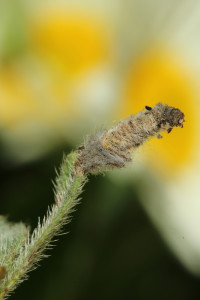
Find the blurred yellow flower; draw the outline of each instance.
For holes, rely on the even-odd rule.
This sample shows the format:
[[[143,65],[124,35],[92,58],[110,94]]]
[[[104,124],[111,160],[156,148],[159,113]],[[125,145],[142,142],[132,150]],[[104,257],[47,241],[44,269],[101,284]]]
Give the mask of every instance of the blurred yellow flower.
[[[106,31],[105,25],[98,21],[94,16],[78,12],[57,10],[52,12],[44,13],[41,17],[36,19],[31,25],[30,36],[32,50],[40,55],[42,59],[48,61],[46,62],[52,64],[61,68],[63,72],[70,76],[86,70],[92,66],[110,59],[110,50],[108,37],[106,37],[107,32]]]
[[[176,1],[163,3],[164,9],[162,9],[157,1],[144,1],[133,1],[133,6],[136,10],[135,14],[139,16],[135,21],[138,32],[134,31],[135,42],[131,37],[130,25],[135,23],[127,20],[129,25],[126,29],[131,42],[127,42],[123,48],[126,57],[125,61],[128,66],[123,73],[123,82],[121,103],[116,109],[116,114],[119,118],[127,116],[132,112],[137,112],[147,105],[151,106],[160,101],[179,108],[184,112],[186,121],[183,130],[175,130],[162,140],[152,139],[149,144],[145,145],[139,154],[142,158],[139,168],[136,162],[132,167],[131,179],[135,171],[135,181],[139,180],[142,203],[147,212],[165,240],[177,257],[191,272],[200,273],[200,201],[199,177],[200,173],[200,157],[199,153],[200,143],[200,125],[198,116],[200,107],[200,92],[199,88],[200,62],[199,58],[200,44],[197,38],[199,30],[200,5],[196,2],[185,3]],[[132,46],[132,55],[128,46]],[[129,10],[129,15],[134,11]]]
[[[157,168],[157,171],[170,176],[175,172],[180,171],[194,159],[194,153],[198,144],[197,140],[198,124],[197,108],[199,105],[197,98],[197,93],[194,82],[192,82],[188,69],[184,66],[182,62],[176,58],[175,54],[162,48],[155,49],[147,50],[139,56],[127,72],[128,74],[125,79],[124,90],[124,99],[120,107],[119,114],[122,118],[128,115],[132,112],[135,113],[146,107],[144,105],[153,106],[160,101],[172,106],[180,108],[185,114],[186,122],[184,125],[184,130],[176,130],[168,136],[162,140],[152,139],[149,143],[145,144],[142,150],[144,160],[145,158],[152,168]]]
[[[37,102],[35,101],[31,86],[26,77],[22,74],[13,66],[5,66],[1,68],[0,75],[0,123],[2,128],[9,129],[17,124],[22,122],[28,118],[32,118],[35,114],[37,110]]]
[[[200,165],[199,147],[200,145],[200,137],[199,133],[200,125],[198,116],[200,107],[200,96],[198,87],[199,75],[195,65],[195,59],[180,47],[174,48],[172,52],[168,46],[163,47],[146,49],[142,54],[134,58],[133,63],[127,73],[124,85],[124,98],[121,104],[118,112],[122,117],[128,114],[132,111],[135,112],[145,107],[145,105],[151,106],[160,101],[179,108],[184,112],[186,121],[183,130],[175,130],[166,137],[161,140],[153,139],[144,146],[140,154],[144,163],[141,175],[142,187],[140,190],[143,205],[155,224],[162,236],[181,262],[192,272],[200,274],[200,241],[199,237],[200,231],[200,191],[199,187]],[[198,60],[196,62],[198,66]]]
[[[48,2],[45,9],[38,14],[30,11],[24,20],[24,26],[27,38],[26,45],[17,56],[10,57],[6,62],[1,61],[0,76],[0,125],[4,132],[4,140],[12,151],[29,144],[29,140],[35,139],[35,147],[31,142],[31,152],[34,147],[38,148],[38,156],[40,152],[42,134],[46,133],[43,139],[49,146],[50,138],[52,143],[57,142],[56,134],[62,140],[76,136],[77,121],[82,119],[83,124],[82,129],[88,130],[88,126],[94,123],[95,118],[88,116],[92,109],[96,111],[96,116],[101,114],[110,106],[104,100],[100,101],[98,95],[94,92],[94,88],[108,86],[103,77],[106,73],[106,65],[111,63],[111,40],[106,25],[105,19],[100,19],[94,16],[89,9],[88,12],[66,8],[60,3],[56,5],[56,9],[48,8]],[[3,18],[1,27],[5,29],[4,35],[9,34],[10,27],[6,30]],[[11,26],[21,29],[14,21]],[[89,90],[87,82],[92,82]],[[102,79],[99,84],[99,75]],[[8,9],[13,10],[9,5]],[[15,33],[20,36],[20,32]],[[18,144],[15,148],[16,140]],[[21,19],[18,16],[17,21]],[[93,96],[93,102],[90,101]],[[39,3],[35,4],[40,7]]]

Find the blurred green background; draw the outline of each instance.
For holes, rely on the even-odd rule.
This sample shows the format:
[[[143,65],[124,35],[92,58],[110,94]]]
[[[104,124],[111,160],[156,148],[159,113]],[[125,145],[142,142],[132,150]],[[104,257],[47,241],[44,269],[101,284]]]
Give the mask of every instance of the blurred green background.
[[[200,169],[200,124],[199,120],[200,102],[200,60],[199,56],[200,6],[199,1],[119,0],[86,0],[62,1],[17,0],[13,1],[0,1],[0,193],[0,214],[7,215],[11,222],[23,221],[33,229],[37,224],[38,217],[42,218],[53,201],[52,181],[55,177],[55,168],[58,169],[64,152],[68,153],[82,142],[84,136],[103,126],[108,127],[117,121],[160,101],[180,108],[186,114],[186,122],[183,130],[175,130],[161,140],[153,139],[134,154],[133,164],[126,169],[108,173],[103,176],[91,177],[82,196],[83,200],[73,214],[72,221],[63,229],[69,234],[56,237],[55,247],[47,251],[48,258],[42,261],[38,269],[30,273],[30,278],[16,289],[10,299],[39,299],[88,300],[92,299],[159,300],[178,299],[187,300],[200,299],[200,191],[199,187]]]

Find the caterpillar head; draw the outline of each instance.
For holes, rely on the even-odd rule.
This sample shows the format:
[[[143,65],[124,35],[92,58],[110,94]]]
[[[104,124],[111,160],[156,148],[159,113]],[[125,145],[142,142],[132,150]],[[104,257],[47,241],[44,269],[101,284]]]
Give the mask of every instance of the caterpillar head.
[[[157,114],[158,126],[162,131],[168,131],[169,134],[173,128],[174,127],[183,127],[184,118],[184,114],[178,109],[167,105],[163,105],[162,103],[158,103],[157,105],[152,108],[154,114]]]

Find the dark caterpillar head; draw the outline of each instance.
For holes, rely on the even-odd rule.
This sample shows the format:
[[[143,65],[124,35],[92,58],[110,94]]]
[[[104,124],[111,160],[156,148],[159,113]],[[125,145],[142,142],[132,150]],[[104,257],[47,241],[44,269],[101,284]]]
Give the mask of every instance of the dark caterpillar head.
[[[184,114],[178,109],[167,105],[163,105],[162,103],[158,103],[153,109],[157,115],[158,125],[159,128],[166,130],[169,132],[171,131],[173,127],[178,127],[176,126],[183,127],[184,118]]]
[[[178,126],[183,127],[183,124],[182,124],[184,121],[184,115],[179,109],[171,107],[167,107],[166,109],[165,107],[165,116],[166,120],[172,128],[173,127]]]

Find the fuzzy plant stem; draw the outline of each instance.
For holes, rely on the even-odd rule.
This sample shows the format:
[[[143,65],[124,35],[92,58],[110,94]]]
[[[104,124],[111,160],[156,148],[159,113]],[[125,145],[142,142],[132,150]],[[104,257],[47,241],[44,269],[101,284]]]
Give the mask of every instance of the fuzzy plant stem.
[[[73,210],[74,206],[79,202],[78,196],[80,195],[83,186],[86,181],[86,176],[77,175],[75,176],[73,171],[74,167],[74,162],[76,159],[77,154],[74,152],[64,158],[60,169],[60,173],[57,177],[55,184],[55,202],[52,207],[48,209],[47,213],[42,222],[38,221],[38,225],[33,232],[31,236],[29,234],[16,253],[15,249],[13,249],[13,253],[11,254],[13,258],[9,267],[5,262],[6,275],[0,287],[0,299],[4,299],[4,296],[13,291],[18,284],[26,278],[28,272],[36,267],[36,265],[41,258],[45,256],[43,252],[45,249],[50,247],[53,237],[59,233],[60,233],[62,227],[65,223],[69,222],[70,214]]]
[[[9,224],[2,216],[0,219],[0,299],[5,299],[16,287],[21,282],[27,278],[27,273],[36,267],[41,258],[45,256],[44,251],[51,246],[54,237],[60,233],[64,224],[69,222],[71,213],[76,205],[79,201],[79,196],[86,181],[88,173],[96,173],[103,172],[114,167],[119,168],[124,167],[127,163],[131,161],[131,153],[148,138],[154,136],[161,138],[160,132],[165,131],[170,132],[173,127],[182,126],[184,119],[183,113],[178,109],[159,103],[152,108],[147,106],[146,109],[121,121],[114,127],[109,130],[101,130],[86,140],[83,145],[63,159],[60,170],[55,183],[55,202],[52,207],[48,209],[47,213],[42,222],[38,221],[38,225],[31,235],[28,228],[21,224]]]

